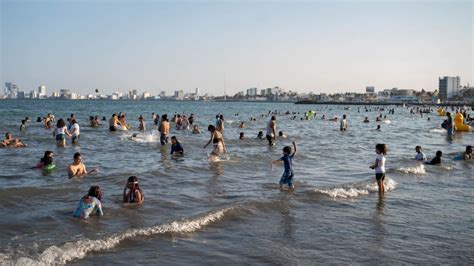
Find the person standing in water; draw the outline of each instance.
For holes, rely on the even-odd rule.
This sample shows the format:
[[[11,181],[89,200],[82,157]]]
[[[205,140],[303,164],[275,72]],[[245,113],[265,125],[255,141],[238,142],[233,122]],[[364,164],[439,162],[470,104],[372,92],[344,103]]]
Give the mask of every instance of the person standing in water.
[[[377,144],[375,147],[376,157],[375,155],[375,160],[374,164],[370,166],[371,169],[375,169],[375,174],[378,187],[379,195],[383,195],[385,190],[384,188],[385,170],[385,157],[387,153],[387,148],[385,144]]]
[[[267,125],[266,132],[266,137],[270,146],[274,146],[275,145],[276,127],[276,117],[274,116],[273,115]]]
[[[79,140],[80,136],[80,129],[79,125],[74,117],[73,119],[72,117],[71,122],[70,131],[72,143],[75,144]]]
[[[346,114],[344,114],[340,124],[340,130],[342,131],[346,131],[348,129],[348,125],[347,118]]]
[[[223,134],[224,132],[224,116],[221,114],[218,119],[217,121],[217,125],[216,128],[219,132]]]
[[[55,137],[56,141],[58,147],[62,147],[66,146],[66,136],[71,136],[71,135],[67,129],[65,122],[63,119],[59,119],[57,123],[57,126],[53,133],[54,137]]]
[[[293,170],[293,158],[297,151],[296,142],[294,141],[292,142],[293,146],[293,152],[291,147],[286,145],[283,149],[283,155],[284,156],[279,159],[272,162],[272,164],[274,164],[280,161],[284,161],[284,172],[279,182],[280,189],[282,189],[284,184],[288,184],[288,185],[290,189],[294,189],[293,180],[294,175]]]
[[[109,130],[112,131],[117,131],[116,126],[119,125],[119,121],[116,114],[113,114],[111,118],[109,120]]]
[[[141,114],[138,119],[139,121],[139,129],[140,131],[144,131],[146,130],[144,118]]]
[[[207,143],[204,147],[205,148],[212,142],[214,146],[214,150],[210,153],[210,157],[218,157],[223,154],[227,152],[224,140],[222,133],[217,130],[213,125],[208,125],[208,130],[211,134],[210,140]]]
[[[160,142],[163,146],[164,145],[168,143],[169,127],[169,123],[166,114],[163,114],[162,117],[160,125],[158,131],[159,129],[160,135]]]
[[[454,123],[450,112],[448,112],[446,113],[447,117],[447,128],[446,126],[448,137],[452,137],[454,132]]]

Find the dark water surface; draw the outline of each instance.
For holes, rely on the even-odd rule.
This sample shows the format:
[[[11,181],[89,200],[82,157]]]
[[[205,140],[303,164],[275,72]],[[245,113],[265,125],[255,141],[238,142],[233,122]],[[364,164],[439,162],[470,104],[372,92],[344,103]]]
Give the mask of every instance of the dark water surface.
[[[440,125],[443,119],[433,114],[430,121],[417,115],[411,115],[406,108],[396,107],[394,116],[382,111],[388,119],[382,122],[374,122],[379,112],[372,107],[372,112],[357,112],[357,105],[343,111],[343,106],[317,106],[280,103],[150,102],[117,101],[0,101],[0,134],[10,131],[27,143],[29,147],[21,149],[0,149],[0,264],[72,263],[77,264],[220,264],[224,262],[236,264],[264,263],[275,264],[356,263],[407,263],[472,264],[474,259],[474,163],[454,160],[455,154],[474,142],[473,132],[457,134],[453,140],[448,140]],[[177,159],[169,156],[170,146],[163,147],[157,143],[158,135],[151,119],[151,112],[171,115],[175,112],[194,113],[203,134],[194,136],[188,131],[170,131],[180,139],[185,150],[185,157]],[[57,149],[51,131],[35,122],[37,116],[45,116],[50,111],[58,118],[66,118],[75,113],[81,126],[81,144]],[[125,112],[131,125],[137,129],[139,114],[145,115],[148,130],[133,140],[129,138],[135,131],[110,133],[106,122],[99,128],[88,128],[88,115],[109,116],[120,111]],[[226,119],[225,137],[229,155],[218,162],[209,162],[206,157],[212,148],[202,149],[210,135],[205,129],[217,113],[223,113]],[[299,150],[294,160],[296,189],[292,192],[278,190],[278,182],[283,171],[283,165],[271,167],[271,161],[281,157],[283,147],[293,140],[297,141]],[[72,217],[72,211],[91,185],[101,185],[104,194],[102,203],[105,215],[82,220]],[[388,144],[386,191],[384,198],[378,197],[374,174],[368,167],[373,162],[375,144],[380,142]],[[125,181],[131,175],[137,175],[145,195],[145,202],[141,207],[121,204],[121,195]],[[268,110],[278,110],[277,131],[283,130],[289,138],[277,140],[276,147],[268,147],[265,141],[256,139],[257,132],[266,128]],[[77,179],[68,179],[66,169],[76,151],[82,152],[87,168],[99,167],[99,173]],[[444,153],[443,166],[423,166],[413,160],[415,145],[422,145],[429,158],[439,149]],[[46,149],[55,152],[56,169],[48,175],[31,168],[40,159]],[[339,123],[319,119],[321,115],[341,117],[344,112],[348,115],[350,127],[348,132],[339,132]],[[298,120],[309,109],[317,110],[317,119],[306,121]],[[25,133],[19,133],[20,120],[27,115],[32,119]],[[292,115],[283,115],[287,110],[300,113],[297,120],[291,120]],[[238,140],[238,133],[245,132],[247,140]],[[371,121],[368,125],[361,122],[366,115]],[[237,128],[241,121],[245,121],[246,129]],[[250,122],[250,117],[257,117],[257,122]],[[382,131],[374,131],[378,123]]]

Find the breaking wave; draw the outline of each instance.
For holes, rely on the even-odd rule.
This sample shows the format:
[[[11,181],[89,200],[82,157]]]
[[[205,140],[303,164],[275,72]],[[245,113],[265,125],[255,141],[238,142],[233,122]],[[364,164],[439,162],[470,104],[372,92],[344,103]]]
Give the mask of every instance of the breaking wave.
[[[374,192],[378,192],[378,187],[376,181],[368,181],[364,182],[350,185],[345,185],[338,187],[331,188],[325,189],[315,189],[315,192],[318,193],[323,194],[332,198],[348,198],[357,197],[363,195],[367,195]],[[391,179],[387,178],[385,180],[385,191],[391,191],[395,189],[397,183]]]
[[[47,247],[36,259],[26,258],[24,257],[12,262],[4,261],[0,264],[29,265],[39,265],[64,264],[70,261],[83,258],[89,253],[95,251],[107,250],[115,247],[122,241],[139,236],[149,236],[158,234],[173,233],[190,233],[201,229],[205,226],[218,221],[224,217],[225,213],[234,208],[234,207],[211,212],[202,216],[191,219],[182,220],[140,229],[130,229],[122,233],[118,233],[103,239],[92,240],[90,239],[81,240],[74,242],[69,242],[60,247],[54,246]]]
[[[414,174],[418,175],[422,174],[426,174],[426,172],[425,168],[423,164],[420,164],[420,165],[412,167],[402,167],[397,169],[397,171],[408,174]]]

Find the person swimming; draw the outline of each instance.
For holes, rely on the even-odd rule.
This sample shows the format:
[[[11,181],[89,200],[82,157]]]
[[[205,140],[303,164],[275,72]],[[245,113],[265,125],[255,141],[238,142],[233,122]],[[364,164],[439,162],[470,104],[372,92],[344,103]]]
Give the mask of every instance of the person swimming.
[[[194,125],[193,127],[192,134],[200,134],[201,132],[198,126],[199,125]]]
[[[431,161],[427,162],[425,162],[425,164],[430,165],[440,165],[441,163],[442,151],[438,150],[436,153],[436,155]]]
[[[35,168],[45,169],[49,168],[53,166],[53,157],[54,153],[51,151],[45,151],[44,155],[40,160],[40,161]]]
[[[284,131],[279,131],[278,136],[280,138],[285,139],[288,137],[282,132]]]
[[[139,203],[137,204],[143,203],[144,199],[144,194],[139,185],[138,180],[136,176],[130,176],[127,181],[124,188],[123,193],[123,202],[126,203]]]
[[[78,206],[74,212],[73,211],[73,216],[75,217],[87,219],[90,215],[95,213],[96,214],[100,216],[104,215],[103,214],[102,208],[101,201],[102,192],[99,186],[91,186],[89,190],[87,195],[83,196],[80,201]]]
[[[21,142],[21,140],[13,137],[12,133],[8,132],[7,132],[3,141],[1,142],[0,143],[0,147],[16,147],[14,148],[26,147],[27,145]]]
[[[264,139],[263,132],[264,131],[259,131],[257,137],[257,139]]]
[[[365,117],[364,121],[362,122],[367,123],[369,123],[370,122],[368,118],[369,117]]]
[[[240,132],[239,134],[239,138],[240,140],[244,139],[244,132]]]

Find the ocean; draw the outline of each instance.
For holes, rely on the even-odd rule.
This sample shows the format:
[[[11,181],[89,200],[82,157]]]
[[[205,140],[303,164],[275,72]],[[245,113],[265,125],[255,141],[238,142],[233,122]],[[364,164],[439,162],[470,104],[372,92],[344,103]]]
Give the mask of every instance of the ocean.
[[[163,265],[256,264],[472,264],[474,260],[474,187],[473,161],[458,161],[453,158],[467,146],[474,144],[474,134],[469,132],[458,133],[450,140],[440,125],[444,118],[433,114],[410,114],[409,107],[385,106],[383,112],[374,106],[358,106],[296,105],[288,103],[122,101],[0,100],[0,135],[8,131],[29,145],[25,148],[0,148],[0,264],[159,264]],[[160,114],[192,113],[203,134],[195,135],[185,130],[175,130],[171,123],[171,135],[177,136],[186,152],[181,159],[170,155],[170,145],[160,146],[158,132],[151,119],[152,112]],[[80,144],[57,148],[50,129],[45,129],[36,119],[52,112],[58,120],[75,114],[81,127]],[[207,125],[214,124],[217,113],[225,116],[225,140],[229,155],[217,162],[210,162],[207,157],[212,148],[203,149],[210,137]],[[103,191],[102,203],[104,215],[82,219],[71,217],[78,203],[92,185],[99,185]],[[295,191],[279,190],[278,183],[283,172],[283,164],[271,166],[271,161],[282,157],[282,147],[297,141],[298,151],[294,159]],[[375,158],[374,146],[378,143],[387,144],[385,195],[379,198],[373,170],[369,169]],[[109,132],[107,120],[98,128],[88,127],[88,116],[108,117],[117,112],[125,112],[132,131]],[[122,191],[127,178],[136,174],[145,195],[145,202],[138,206],[122,203]],[[270,147],[265,140],[256,139],[258,131],[264,131],[269,118],[269,111],[276,112],[277,131],[282,131],[289,137],[276,140],[276,146]],[[99,168],[98,173],[79,178],[68,179],[67,169],[75,152],[81,152],[88,168]],[[442,166],[423,165],[414,160],[416,145],[421,145],[429,159],[439,150],[443,151]],[[53,151],[56,168],[49,175],[33,168],[47,149]],[[347,132],[339,132],[339,122],[320,119],[323,114],[327,118],[348,116],[349,128]],[[19,132],[20,121],[27,116],[32,119],[24,133]],[[139,114],[145,117],[147,131],[137,131]],[[313,120],[300,120],[309,109],[317,112]],[[380,113],[387,118],[380,122],[374,120]],[[245,132],[245,139],[239,140],[239,132]],[[388,108],[394,108],[395,114],[389,114]],[[240,122],[245,122],[246,128],[239,128]],[[362,122],[367,115],[371,123]]]

